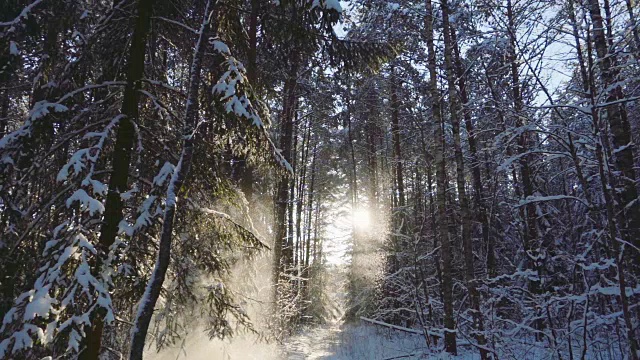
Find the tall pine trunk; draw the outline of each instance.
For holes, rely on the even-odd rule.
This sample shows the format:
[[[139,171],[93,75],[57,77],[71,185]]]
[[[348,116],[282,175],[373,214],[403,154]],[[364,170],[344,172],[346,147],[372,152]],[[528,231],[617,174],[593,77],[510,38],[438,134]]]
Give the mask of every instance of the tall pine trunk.
[[[250,9],[248,21],[248,46],[246,66],[246,72],[248,83],[252,86],[255,91],[260,91],[258,80],[257,50],[258,28],[259,17],[262,3],[258,0],[250,0]],[[248,156],[234,156],[233,161],[233,175],[250,206],[253,196],[253,186],[255,179],[253,166],[248,162]]]
[[[534,271],[538,271],[538,279],[529,280],[529,289],[534,296],[541,294],[541,270],[539,251],[536,206],[533,202],[521,207],[521,213],[524,222],[523,233],[523,242],[525,253],[526,264],[530,264]],[[507,14],[509,43],[508,52],[508,59],[510,67],[511,83],[515,121],[516,127],[520,128],[524,126],[524,106],[520,84],[518,61],[516,53],[517,39],[515,23],[515,15],[511,0],[507,0]],[[516,187],[521,189],[520,194],[524,200],[533,195],[533,184],[528,152],[529,142],[529,134],[523,129],[518,137],[517,151],[519,159],[521,185],[516,182]],[[534,321],[534,327],[541,332],[544,328],[544,323],[542,319]],[[542,339],[541,333],[537,333],[538,340]]]
[[[447,0],[442,0],[441,4],[443,24],[444,51],[449,93],[450,113],[454,144],[454,154],[456,165],[456,179],[460,208],[462,228],[462,239],[465,263],[465,279],[469,295],[476,335],[482,359],[488,359],[487,351],[482,348],[487,344],[483,334],[484,330],[478,291],[475,285],[475,276],[472,234],[472,222],[469,201],[466,192],[465,170],[460,131],[460,123],[458,113],[458,96],[456,88],[456,74],[453,61],[453,45],[451,34],[454,30],[450,27],[449,13],[450,9]]]
[[[287,210],[290,205],[289,202],[290,198],[289,187],[291,176],[289,173],[282,173],[277,180],[275,206],[275,224],[274,257],[274,270],[275,298],[276,302],[278,298],[278,284],[287,267],[291,266],[293,259],[293,250],[287,240]],[[279,146],[285,159],[290,163],[292,158],[293,136],[293,131],[296,97],[297,69],[297,65],[293,64],[289,78],[286,80],[284,90],[284,105],[281,118],[280,127],[280,142]]]
[[[596,140],[596,157],[598,165],[598,172],[600,176],[600,182],[605,202],[605,207],[607,218],[607,228],[609,241],[611,245],[616,265],[620,303],[622,308],[623,318],[627,332],[627,338],[631,360],[638,360],[638,344],[635,335],[630,311],[628,298],[626,294],[626,281],[625,264],[621,248],[617,240],[618,229],[616,222],[615,200],[611,192],[611,185],[608,181],[609,177],[604,170],[610,168],[606,164],[606,160],[603,149],[603,141],[598,141],[604,136],[607,136],[600,131],[604,125],[600,118],[598,110],[596,106],[598,94],[596,92],[595,77],[594,73],[595,69],[592,53],[592,47],[590,41],[590,35],[587,33],[587,42],[588,78],[584,79],[585,87],[589,88],[589,94],[591,106],[591,113],[593,124],[594,137]]]
[[[490,233],[490,227],[487,206],[485,202],[482,181],[481,166],[478,154],[478,143],[472,119],[466,83],[466,77],[460,53],[455,26],[451,26],[451,46],[453,50],[454,63],[458,84],[460,98],[465,126],[467,133],[467,138],[471,160],[471,166],[472,180],[474,191],[474,197],[477,213],[477,219],[481,224],[483,243],[487,250],[487,261],[488,267],[487,272],[490,274],[495,272],[495,249],[494,240]]]
[[[451,248],[446,210],[446,167],[444,155],[445,149],[444,126],[441,112],[440,99],[440,94],[437,88],[437,68],[434,41],[433,24],[435,20],[431,0],[426,0],[426,27],[425,34],[428,52],[429,88],[432,114],[435,124],[435,136],[436,142],[435,151],[436,181],[437,190],[436,199],[436,208],[438,223],[438,235],[441,241],[442,291],[444,310],[444,331],[445,350],[451,354],[457,354],[456,331],[453,310],[453,289]]]
[[[146,41],[150,31],[150,21],[154,0],[138,0],[137,5],[137,16],[128,55],[126,81],[121,112],[124,116],[121,121],[117,130],[112,160],[112,170],[109,182],[104,214],[104,221],[101,228],[98,246],[101,254],[106,254],[115,241],[120,223],[123,218],[123,201],[120,195],[128,190],[128,182],[135,135],[135,125],[138,121],[141,80],[144,75]],[[100,354],[104,320],[104,311],[99,311],[93,314],[90,327],[86,332],[85,343],[85,349],[79,355],[79,360],[97,360]],[[100,269],[100,264],[97,264],[96,269]]]
[[[631,130],[624,101],[625,96],[621,84],[618,84],[618,71],[616,67],[616,53],[611,51],[605,35],[603,20],[598,0],[589,0],[589,11],[592,23],[593,42],[597,56],[602,83],[602,87],[606,93],[605,101],[611,105],[606,106],[604,112],[610,128],[613,142],[614,161],[617,168],[621,173],[619,184],[615,184],[622,188],[618,195],[619,209],[623,215],[621,221],[623,229],[622,234],[624,239],[631,242],[636,248],[640,248],[640,204],[636,184],[637,180],[634,165],[634,156],[635,148],[631,134]],[[640,257],[632,254],[630,261],[635,274],[640,276]]]

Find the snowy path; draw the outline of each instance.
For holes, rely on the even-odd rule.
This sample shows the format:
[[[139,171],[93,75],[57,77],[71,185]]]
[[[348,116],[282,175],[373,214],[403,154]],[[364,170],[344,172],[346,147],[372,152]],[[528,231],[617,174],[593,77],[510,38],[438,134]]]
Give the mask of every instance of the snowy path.
[[[405,360],[429,358],[423,356],[425,350],[422,337],[402,332],[390,332],[389,329],[364,324],[352,325],[343,325],[339,322],[309,329],[290,339],[281,349],[282,354],[281,360],[314,360],[318,359],[329,360],[378,360],[394,358],[400,358]]]
[[[340,336],[341,331],[339,321],[322,326],[306,330],[306,331],[289,339],[283,347],[283,360],[302,360],[325,359],[335,358],[334,350],[339,346]]]
[[[230,360],[259,360],[299,360],[330,359],[334,360],[351,359],[350,357],[337,356],[336,352],[341,348],[342,332],[339,321],[322,326],[310,328],[286,340],[282,346],[274,343],[267,344],[251,337],[241,336],[229,341],[210,340],[203,331],[196,331],[184,341],[184,350],[178,346],[167,349],[158,354],[151,349],[147,354],[147,358],[155,360]]]
[[[422,337],[403,332],[391,331],[387,328],[376,326],[364,323],[345,325],[337,321],[325,325],[306,329],[284,341],[285,344],[265,343],[250,335],[239,336],[230,341],[211,340],[201,329],[195,331],[182,343],[164,350],[157,354],[153,348],[149,348],[145,358],[155,360],[307,360],[381,360],[397,357],[404,360],[421,359],[433,359],[441,357],[421,357],[425,349]]]

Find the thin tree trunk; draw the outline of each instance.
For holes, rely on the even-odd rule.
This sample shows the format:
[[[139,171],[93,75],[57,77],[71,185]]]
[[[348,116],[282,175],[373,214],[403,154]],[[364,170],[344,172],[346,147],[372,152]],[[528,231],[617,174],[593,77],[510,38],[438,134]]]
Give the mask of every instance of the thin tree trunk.
[[[321,208],[320,203],[320,199],[316,199],[316,207],[314,213],[314,227],[313,236],[314,240],[313,249],[313,260],[312,264],[316,265],[316,261],[318,264],[322,264],[322,242],[319,237],[319,233],[320,221],[319,223],[320,215],[320,210]]]
[[[449,8],[447,0],[441,0],[441,4],[443,25],[443,35],[445,47],[445,63],[446,67],[449,92],[450,114],[452,126],[454,145],[454,155],[456,163],[456,178],[460,208],[462,228],[462,239],[465,263],[465,278],[470,300],[476,334],[476,339],[480,347],[481,359],[488,359],[488,353],[484,348],[486,342],[483,332],[483,321],[480,306],[479,294],[475,285],[475,273],[473,256],[472,229],[471,216],[468,198],[466,194],[466,187],[464,163],[460,133],[460,124],[458,114],[458,107],[456,85],[456,75],[453,62],[453,46],[451,34],[454,30],[450,27],[449,14]]]
[[[353,133],[351,117],[351,94],[350,77],[347,76],[347,83],[345,100],[346,104],[347,132],[350,152],[351,162],[351,180],[350,178],[351,203],[352,209],[356,209],[358,202],[357,173],[357,164],[355,158],[355,154]]]
[[[304,232],[302,228],[303,212],[303,206],[307,195],[305,190],[307,181],[308,155],[310,124],[307,124],[306,128],[301,129],[303,134],[299,167],[301,169],[296,190],[297,193],[295,226],[296,230],[296,248],[298,252],[296,266],[298,270],[299,284],[299,290],[300,294],[304,294],[304,287],[306,286],[307,280],[305,273],[304,263],[305,249]]]
[[[289,200],[289,188],[290,174],[284,173],[279,176],[277,183],[275,222],[274,263],[274,276],[273,280],[275,285],[276,297],[278,293],[278,282],[280,281],[286,267],[290,265],[293,257],[292,250],[288,245],[286,238],[287,234],[287,224],[286,219]],[[285,85],[284,94],[284,106],[281,119],[280,130],[280,148],[285,159],[291,163],[293,140],[293,121],[296,93],[297,72],[298,66],[294,64]]]
[[[398,95],[399,87],[397,75],[393,67],[390,74],[391,100],[391,136],[393,156],[393,166],[395,187],[393,196],[395,200],[394,206],[396,207],[393,219],[393,230],[394,234],[391,234],[393,242],[393,252],[391,255],[391,261],[389,273],[396,273],[401,266],[402,262],[400,257],[407,244],[404,237],[407,227],[405,213],[406,200],[404,184],[402,149],[399,121],[400,113],[400,103]],[[394,303],[394,308],[400,308],[402,307],[398,299],[397,287],[392,285],[392,296]],[[394,319],[393,323],[399,323],[403,312],[400,311],[395,313]]]
[[[369,206],[373,222],[375,223],[375,218],[378,206],[378,196],[377,165],[377,147],[376,143],[377,135],[377,127],[372,115],[372,111],[368,111],[366,120],[367,132],[368,175],[369,179],[368,198],[369,196]]]
[[[198,40],[195,47],[193,61],[191,66],[189,90],[186,105],[183,135],[183,149],[178,163],[174,169],[172,177],[168,187],[163,222],[156,263],[152,275],[148,282],[143,296],[138,305],[138,309],[132,332],[132,337],[129,360],[142,360],[146,337],[156,303],[159,297],[170,261],[171,245],[177,207],[178,197],[189,173],[192,162],[194,147],[194,140],[198,118],[199,106],[199,95],[202,61],[205,51],[211,18],[215,17],[216,0],[212,3],[208,0],[206,5]],[[209,9],[211,4],[215,8],[211,14]]]
[[[397,190],[397,198],[398,200],[397,205],[400,209],[406,205],[403,172],[402,148],[399,123],[399,113],[400,103],[398,97],[398,85],[395,72],[393,70],[391,74],[392,78],[391,80],[392,86],[391,95],[392,117],[392,122],[391,126],[392,136],[395,175]]]
[[[500,100],[496,90],[491,76],[485,67],[485,75],[491,98],[494,103],[500,131],[504,132],[506,127],[504,113],[500,106]],[[489,278],[493,278],[498,275],[497,268],[497,262],[495,252],[495,243],[491,240],[487,246],[487,257],[486,261],[487,271],[487,275]],[[519,188],[517,185],[517,177],[515,167],[512,171],[513,182],[517,186],[514,186],[517,195],[519,198]],[[511,147],[507,143],[506,153],[508,157],[513,157],[513,152]],[[490,173],[490,170],[488,166],[489,160],[485,159],[487,177]]]
[[[574,4],[574,0],[568,0],[568,15],[570,22],[575,43],[578,62],[583,88],[585,96],[590,93],[589,76],[585,64],[584,56],[583,56],[578,24],[576,18]],[[567,135],[569,148],[579,181],[583,189],[583,193],[589,204],[593,204],[591,193],[589,190],[589,185],[584,175],[578,156],[571,133],[567,130]]]
[[[634,5],[633,0],[626,0],[625,3],[626,3],[627,11],[629,18],[629,27],[632,33],[633,37],[633,45],[632,47],[634,55],[637,61],[640,57],[640,34],[637,27],[638,25],[634,11]]]
[[[2,96],[0,106],[0,140],[7,133],[8,125],[7,127],[8,121],[9,95],[9,89],[7,88],[2,91]],[[7,85],[8,88],[8,82]]]
[[[314,197],[316,173],[317,148],[317,144],[314,144],[313,150],[311,155],[312,157],[310,168],[311,173],[306,206],[304,228],[305,233],[302,238],[304,242],[304,257],[302,277],[304,278],[303,299],[308,306],[313,301],[310,297],[311,271],[310,265],[311,249],[311,231],[313,212]],[[311,138],[309,134],[309,143]]]
[[[524,245],[526,263],[531,263],[533,269],[538,271],[538,280],[529,280],[529,286],[532,294],[537,295],[541,293],[541,268],[538,262],[539,256],[538,257],[539,249],[537,243],[538,238],[536,208],[535,204],[531,203],[520,208],[524,210]],[[512,84],[511,85],[514,104],[515,120],[516,126],[520,128],[525,125],[522,119],[524,115],[524,107],[520,85],[517,56],[516,55],[516,38],[515,17],[511,0],[507,0],[508,33],[510,42],[508,52]],[[529,161],[528,150],[528,133],[524,131],[518,137],[518,145],[517,149],[519,156],[520,176],[523,200],[533,195],[533,185]],[[535,329],[542,331],[544,327],[544,322],[540,319],[534,322]],[[536,336],[541,339],[540,332]]]
[[[311,169],[311,178],[309,188],[309,193],[307,207],[308,208],[307,223],[305,231],[307,232],[306,236],[305,257],[304,266],[306,270],[305,277],[308,277],[308,271],[310,264],[311,242],[311,231],[313,212],[316,172],[317,150],[317,144],[314,144],[314,147],[312,155]]]
[[[469,97],[467,92],[465,71],[460,54],[455,27],[454,25],[451,30],[451,47],[452,47],[461,103],[462,107],[465,126],[467,133],[467,138],[471,160],[471,167],[475,200],[478,213],[477,218],[481,225],[484,246],[487,248],[487,264],[491,264],[492,269],[495,265],[495,253],[493,239],[490,234],[489,220],[483,192],[481,169],[477,147],[477,139],[471,115],[471,109],[469,105]],[[487,269],[489,274],[491,272]]]
[[[290,252],[289,257],[289,262],[292,273],[296,274],[295,284],[299,282],[298,263],[297,255],[298,256],[297,242],[295,242],[294,231],[294,209],[296,206],[297,201],[296,187],[295,185],[298,178],[298,121],[297,114],[294,109],[293,117],[292,132],[293,143],[291,152],[292,166],[294,175],[289,177],[288,186],[289,198],[287,206],[287,227],[286,244],[285,249]]]
[[[442,287],[444,311],[444,334],[445,350],[449,353],[455,355],[457,351],[455,325],[453,313],[453,284],[451,264],[451,249],[446,211],[446,168],[444,156],[445,147],[444,128],[440,105],[440,96],[437,86],[437,69],[433,29],[434,15],[431,0],[426,0],[426,27],[425,34],[428,52],[429,86],[432,108],[432,114],[435,124],[435,136],[436,142],[435,155],[437,192],[436,199],[437,205],[438,231],[441,242]]]

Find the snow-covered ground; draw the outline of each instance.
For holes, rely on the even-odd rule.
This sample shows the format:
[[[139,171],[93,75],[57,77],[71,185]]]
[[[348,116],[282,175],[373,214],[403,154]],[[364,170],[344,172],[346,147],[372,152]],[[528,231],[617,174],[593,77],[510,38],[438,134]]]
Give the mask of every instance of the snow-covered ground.
[[[472,360],[479,359],[478,355],[465,354],[461,348],[461,355],[453,358],[445,354],[435,353],[430,353],[422,336],[364,323],[356,325],[344,325],[334,324],[313,329],[294,337],[285,346],[286,351],[282,360],[367,360],[424,359],[443,360],[447,359],[464,360]]]
[[[367,325],[354,326],[350,325],[341,325],[338,321],[326,325],[308,329],[286,340],[281,344],[267,344],[248,336],[241,336],[229,342],[216,340],[209,340],[205,333],[201,332],[195,333],[178,346],[174,348],[165,350],[158,354],[150,350],[146,355],[146,359],[161,360],[174,360],[178,359],[201,360],[249,360],[253,359],[268,360],[317,360],[321,359],[334,360],[379,360],[396,358],[401,359],[426,359],[423,355],[425,348],[422,337]]]
[[[298,335],[292,337],[282,345],[283,351],[281,355],[283,359],[290,360],[323,359],[330,359],[335,358],[335,349],[339,347],[341,336],[340,323],[333,323],[322,326],[306,330]]]
[[[145,359],[156,360],[261,360],[281,360],[280,351],[274,344],[267,344],[251,336],[239,336],[231,341],[210,340],[204,332],[200,331],[188,337],[183,344],[179,344],[172,348],[163,350],[159,353],[152,351],[145,352]]]
[[[203,332],[192,335],[185,341],[182,348],[167,349],[158,354],[149,351],[145,358],[156,360],[176,360],[180,359],[197,360],[321,360],[389,360],[404,359],[457,360],[480,360],[479,354],[461,341],[458,348],[459,356],[452,357],[435,349],[429,350],[422,335],[395,330],[384,326],[378,326],[362,322],[356,325],[346,325],[336,322],[326,325],[307,329],[279,344],[267,344],[249,336],[241,336],[231,341],[209,340]],[[551,360],[558,359],[558,354],[539,343],[523,342],[519,344],[513,343],[506,347],[496,344],[501,359]],[[604,350],[597,354],[587,354],[586,358],[612,360],[622,359],[613,348]],[[567,358],[564,353],[562,358]],[[576,350],[575,354],[581,353]]]
[[[326,341],[324,353],[312,353],[304,359],[329,359],[334,360],[365,359],[378,360],[394,358],[411,359],[418,359],[425,349],[424,342],[422,337],[409,334],[399,333],[382,328],[364,325],[355,326],[351,325],[344,325],[338,330],[332,332],[330,336],[326,336],[332,341]]]

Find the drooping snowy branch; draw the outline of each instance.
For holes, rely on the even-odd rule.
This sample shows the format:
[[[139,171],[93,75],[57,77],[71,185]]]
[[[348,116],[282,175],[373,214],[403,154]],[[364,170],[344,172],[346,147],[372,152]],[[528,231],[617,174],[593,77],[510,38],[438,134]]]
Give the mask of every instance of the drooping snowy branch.
[[[220,101],[224,102],[224,107],[227,113],[233,113],[240,119],[244,119],[249,122],[249,126],[255,127],[266,141],[273,157],[277,163],[288,171],[293,172],[292,167],[272,141],[263,122],[246,93],[238,86],[241,84],[247,85],[246,70],[242,63],[233,57],[230,53],[228,46],[218,39],[212,39],[212,44],[216,50],[226,58],[224,64],[227,69],[212,88],[212,93],[220,96]]]

